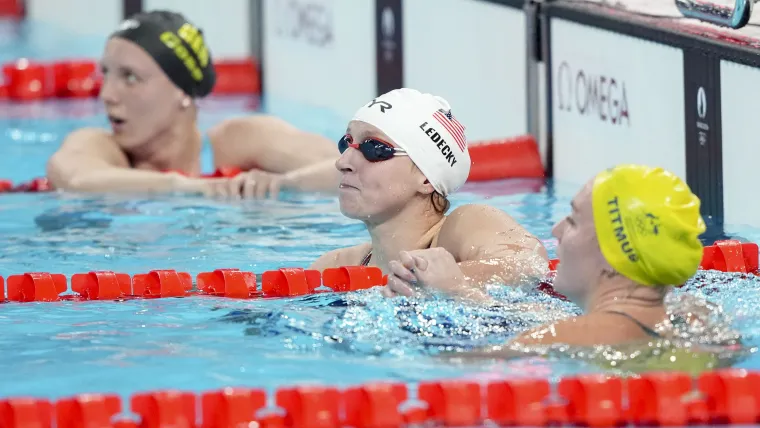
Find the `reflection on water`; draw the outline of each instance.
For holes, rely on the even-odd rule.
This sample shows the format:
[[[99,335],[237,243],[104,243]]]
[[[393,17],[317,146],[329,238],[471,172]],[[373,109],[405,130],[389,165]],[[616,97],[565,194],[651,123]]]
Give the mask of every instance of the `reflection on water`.
[[[488,292],[503,303],[505,307],[489,308],[466,305],[450,299],[423,298],[406,298],[386,299],[374,290],[335,296],[314,297],[299,301],[299,308],[285,306],[276,310],[234,310],[222,316],[219,321],[243,324],[245,334],[252,340],[279,338],[283,347],[301,352],[312,352],[317,349],[376,358],[404,358],[417,360],[443,354],[452,357],[457,352],[506,343],[514,335],[533,327],[579,314],[578,307],[531,289],[518,289],[507,287],[492,287]],[[663,338],[626,346],[575,347],[562,345],[531,349],[527,357],[534,353],[553,362],[570,361],[581,363],[564,369],[575,373],[591,367],[619,374],[656,370],[679,370],[693,373],[747,362],[749,357],[756,352],[757,329],[739,332],[735,320],[715,300],[702,294],[706,283],[728,284],[735,276],[714,272],[701,272],[683,288],[675,290],[665,298],[669,319],[656,328]],[[754,278],[743,278],[757,291],[758,281]],[[755,297],[749,305],[760,303],[760,298]],[[484,361],[477,361],[477,367],[482,367]],[[474,362],[465,360],[463,367]],[[447,358],[448,363],[458,363]],[[503,367],[513,367],[514,362]]]

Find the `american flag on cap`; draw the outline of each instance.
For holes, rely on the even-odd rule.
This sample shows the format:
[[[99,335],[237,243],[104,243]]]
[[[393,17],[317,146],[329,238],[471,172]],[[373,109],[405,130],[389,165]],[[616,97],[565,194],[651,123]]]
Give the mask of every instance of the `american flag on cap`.
[[[464,152],[466,148],[466,139],[464,134],[465,128],[453,115],[450,110],[438,109],[433,115],[433,117],[452,135],[461,151]]]

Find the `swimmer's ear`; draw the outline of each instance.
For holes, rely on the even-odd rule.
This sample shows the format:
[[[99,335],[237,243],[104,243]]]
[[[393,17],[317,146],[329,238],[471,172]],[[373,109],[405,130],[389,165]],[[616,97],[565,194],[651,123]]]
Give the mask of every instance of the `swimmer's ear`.
[[[432,194],[435,190],[431,183],[430,184],[429,180],[425,179],[418,190],[420,193],[425,194]]]
[[[189,97],[185,96],[182,98],[181,105],[184,109],[186,109],[191,106],[191,101]]]

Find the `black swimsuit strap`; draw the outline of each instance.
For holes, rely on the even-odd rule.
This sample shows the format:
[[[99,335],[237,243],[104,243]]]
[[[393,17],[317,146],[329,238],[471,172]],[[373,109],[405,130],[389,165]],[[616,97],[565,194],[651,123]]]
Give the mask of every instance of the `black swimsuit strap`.
[[[372,255],[372,251],[370,250],[367,254],[362,260],[360,264],[360,266],[367,266],[370,260]]]
[[[630,315],[626,313],[618,311],[608,310],[607,313],[611,313],[620,315],[626,317],[637,325],[647,334],[653,337],[661,338],[660,334],[655,331],[642,323],[638,320]]]

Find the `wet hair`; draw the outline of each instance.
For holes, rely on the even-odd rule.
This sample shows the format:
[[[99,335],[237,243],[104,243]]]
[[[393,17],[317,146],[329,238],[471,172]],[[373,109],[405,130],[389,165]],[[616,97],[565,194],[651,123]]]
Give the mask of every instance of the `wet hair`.
[[[434,190],[430,195],[430,199],[431,205],[436,213],[440,215],[444,215],[448,211],[450,207],[450,202],[447,197],[438,192],[439,191]],[[412,163],[412,168],[415,170],[420,171],[416,164]],[[427,179],[425,183],[430,183]]]
[[[447,212],[450,207],[450,201],[444,196],[435,190],[430,196],[431,203],[434,209],[437,214],[443,215]]]

